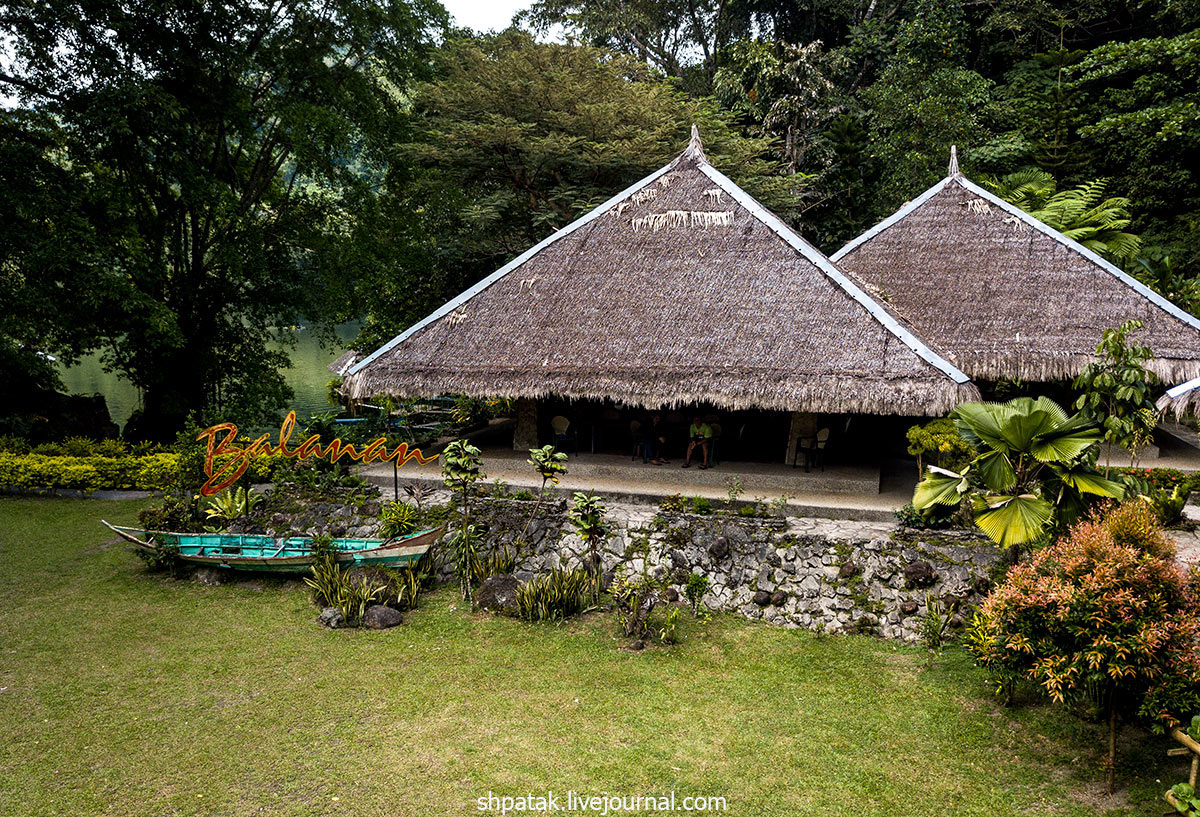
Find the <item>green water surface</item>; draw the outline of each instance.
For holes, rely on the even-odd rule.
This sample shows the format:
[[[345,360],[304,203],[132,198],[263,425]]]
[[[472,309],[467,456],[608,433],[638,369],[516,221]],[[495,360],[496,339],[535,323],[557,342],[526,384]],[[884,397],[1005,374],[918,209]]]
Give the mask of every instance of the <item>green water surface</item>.
[[[289,334],[295,341],[295,346],[289,351],[292,367],[284,371],[287,382],[296,393],[290,407],[302,418],[335,408],[326,401],[327,383],[334,376],[326,367],[347,348],[346,344],[357,335],[359,322],[351,322],[336,327],[336,339],[333,345],[322,346],[315,332],[306,328],[284,329],[279,331]],[[67,390],[74,394],[102,394],[105,398],[112,418],[122,429],[135,409],[140,406],[140,393],[136,387],[117,373],[105,371],[100,361],[100,354],[96,353],[85,358],[76,365],[62,368],[61,375]]]

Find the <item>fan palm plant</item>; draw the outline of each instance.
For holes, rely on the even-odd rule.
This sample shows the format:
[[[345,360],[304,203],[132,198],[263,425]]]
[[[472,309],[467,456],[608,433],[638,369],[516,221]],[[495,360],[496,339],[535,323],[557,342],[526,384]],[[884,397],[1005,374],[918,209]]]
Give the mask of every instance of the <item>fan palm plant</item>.
[[[1119,498],[1124,494],[1121,486],[1101,476],[1094,467],[1094,446],[1102,436],[1097,426],[1078,415],[1070,416],[1052,400],[1044,398],[1018,398],[1006,403],[964,403],[950,414],[962,438],[971,446],[976,455],[961,473],[931,465],[914,493],[913,504],[919,511],[937,505],[958,505],[965,499],[972,501],[976,525],[997,544],[1010,549],[1015,562],[1021,545],[1043,538],[1056,524],[1066,524],[1076,519],[1084,507],[1085,495]]]
[[[1122,197],[1105,197],[1108,179],[1091,180],[1074,188],[1059,191],[1053,175],[1034,168],[1028,168],[984,183],[1001,198],[1017,206],[1035,218],[1100,255],[1118,264],[1132,263],[1141,249],[1141,237],[1127,231],[1132,219],[1129,199]]]

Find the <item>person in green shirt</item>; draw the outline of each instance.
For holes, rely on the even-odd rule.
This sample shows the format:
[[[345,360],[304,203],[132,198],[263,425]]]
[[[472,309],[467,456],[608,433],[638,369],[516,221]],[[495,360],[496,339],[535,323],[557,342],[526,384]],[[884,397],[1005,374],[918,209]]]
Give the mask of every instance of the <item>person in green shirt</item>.
[[[698,445],[702,450],[702,460],[699,467],[703,470],[707,468],[710,443],[713,436],[713,430],[701,417],[695,416],[689,430],[689,442],[684,462],[681,467],[686,468],[690,467],[690,462],[693,453]]]

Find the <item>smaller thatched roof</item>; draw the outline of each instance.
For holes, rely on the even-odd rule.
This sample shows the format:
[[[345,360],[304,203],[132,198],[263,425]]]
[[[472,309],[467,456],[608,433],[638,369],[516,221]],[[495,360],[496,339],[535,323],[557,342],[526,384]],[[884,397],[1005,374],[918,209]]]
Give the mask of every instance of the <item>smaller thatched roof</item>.
[[[1015,378],[1037,382],[1073,378],[1093,359],[1103,331],[1135,318],[1144,324],[1137,337],[1156,354],[1148,367],[1170,383],[1200,375],[1200,321],[1088,249],[965,178],[953,158],[947,177],[833,254],[832,260],[905,318],[925,341],[973,378],[988,380]]]
[[[1170,388],[1156,403],[1159,412],[1180,417],[1188,413],[1200,413],[1200,378],[1196,378]]]
[[[345,352],[328,365],[327,369],[340,377],[345,377],[351,368],[362,359],[363,354],[356,350],[350,349]]]
[[[932,350],[896,316],[706,160],[696,132],[683,155],[528,250],[353,366],[342,390],[354,400],[383,393],[413,398],[451,392],[477,397],[604,399],[650,408],[706,403],[729,409],[753,408],[812,412],[938,415],[979,394],[968,377]]]

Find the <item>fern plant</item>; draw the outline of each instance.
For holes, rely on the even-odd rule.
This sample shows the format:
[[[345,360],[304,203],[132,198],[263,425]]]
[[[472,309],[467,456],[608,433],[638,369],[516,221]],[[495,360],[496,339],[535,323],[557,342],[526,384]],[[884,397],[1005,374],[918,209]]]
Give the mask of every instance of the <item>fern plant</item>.
[[[1141,249],[1141,237],[1127,230],[1132,220],[1130,199],[1123,197],[1106,197],[1108,178],[1090,180],[1077,187],[1059,191],[1053,175],[1034,168],[1028,168],[997,179],[985,180],[984,184],[1000,197],[1025,211],[1035,218],[1116,264],[1132,263]]]

